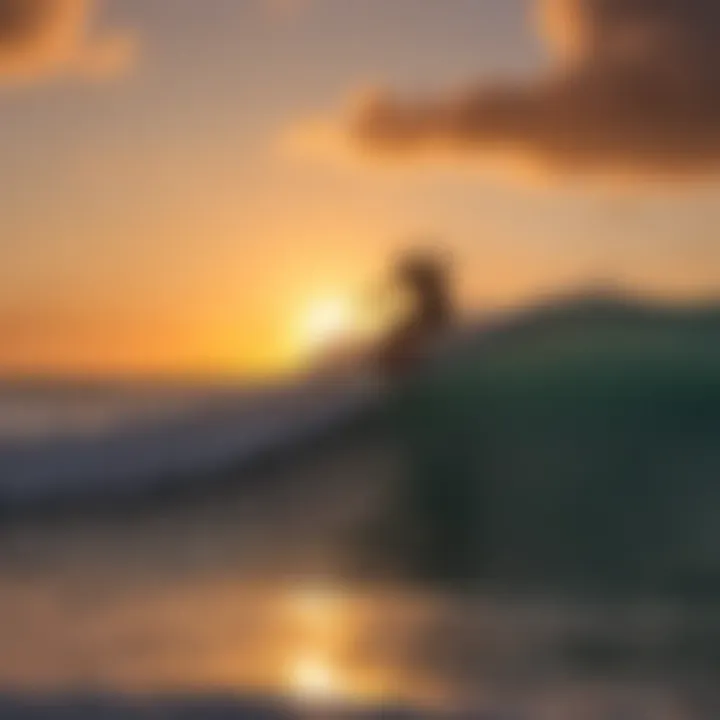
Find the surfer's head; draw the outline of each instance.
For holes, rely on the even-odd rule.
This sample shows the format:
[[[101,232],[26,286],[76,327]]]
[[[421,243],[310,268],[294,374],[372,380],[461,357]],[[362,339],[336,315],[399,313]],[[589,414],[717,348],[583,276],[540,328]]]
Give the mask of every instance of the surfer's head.
[[[401,257],[396,266],[395,275],[398,282],[413,289],[420,289],[431,287],[443,286],[447,283],[448,265],[447,261],[438,254],[424,250],[410,252]]]

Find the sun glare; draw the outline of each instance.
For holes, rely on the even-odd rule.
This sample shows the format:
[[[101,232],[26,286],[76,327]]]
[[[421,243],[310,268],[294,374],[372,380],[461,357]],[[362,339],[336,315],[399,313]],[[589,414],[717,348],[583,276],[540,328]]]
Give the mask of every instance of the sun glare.
[[[307,311],[303,321],[302,333],[306,347],[311,350],[316,350],[327,346],[344,338],[351,332],[354,321],[352,307],[348,302],[341,298],[329,298],[317,301],[311,305]]]

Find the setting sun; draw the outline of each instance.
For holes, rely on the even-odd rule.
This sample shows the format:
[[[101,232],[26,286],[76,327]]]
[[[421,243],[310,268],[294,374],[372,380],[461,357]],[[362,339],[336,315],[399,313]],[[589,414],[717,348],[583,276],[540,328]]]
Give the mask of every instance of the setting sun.
[[[301,335],[304,346],[311,351],[321,349],[348,337],[353,331],[356,319],[351,304],[343,298],[328,298],[316,301],[310,305],[302,321]]]

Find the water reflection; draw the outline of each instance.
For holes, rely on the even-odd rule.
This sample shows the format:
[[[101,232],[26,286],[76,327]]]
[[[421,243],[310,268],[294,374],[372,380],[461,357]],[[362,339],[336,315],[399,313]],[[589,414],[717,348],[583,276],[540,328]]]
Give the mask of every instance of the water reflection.
[[[188,580],[160,590],[149,585],[129,591],[79,584],[71,578],[60,581],[2,583],[0,590],[0,612],[14,621],[4,628],[0,654],[0,685],[5,688],[30,691],[96,690],[133,693],[222,693],[265,692],[320,704],[341,701],[372,705],[379,700],[420,704],[544,710],[548,720],[595,718],[580,712],[632,712],[631,717],[705,719],[703,707],[720,707],[715,684],[718,670],[702,656],[718,645],[719,618],[697,612],[692,616],[661,607],[636,607],[633,615],[596,607],[535,602],[520,604],[501,599],[424,597],[388,592],[344,592],[311,586],[253,586],[219,577],[200,586]]]
[[[342,699],[349,696],[357,695],[341,677],[337,654],[344,637],[343,629],[347,627],[349,621],[343,614],[340,594],[327,588],[308,587],[289,594],[288,601],[295,624],[296,638],[288,649],[289,660],[288,689],[304,700],[318,702]]]
[[[296,480],[252,485],[263,490],[198,501],[166,511],[7,522],[0,528],[0,688],[35,695],[41,691],[200,695],[267,694],[323,708],[339,702],[372,707],[379,702],[473,709],[473,713],[499,709],[535,720],[617,720],[715,720],[720,702],[717,691],[720,618],[716,610],[667,605],[560,602],[557,598],[435,595],[393,587],[358,587],[343,581],[334,564],[337,541],[376,498],[370,478],[384,486],[383,472],[393,475],[392,463],[363,449],[360,457],[324,457],[322,472],[313,468]]]

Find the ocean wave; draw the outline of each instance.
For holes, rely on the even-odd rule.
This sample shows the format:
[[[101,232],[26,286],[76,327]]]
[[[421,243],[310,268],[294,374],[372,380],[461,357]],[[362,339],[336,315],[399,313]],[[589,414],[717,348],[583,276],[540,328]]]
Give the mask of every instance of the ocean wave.
[[[316,380],[269,388],[153,393],[141,393],[131,401],[116,392],[90,398],[76,393],[59,401],[56,394],[49,398],[34,392],[33,398],[18,393],[0,399],[0,503],[5,507],[81,497],[116,497],[151,491],[188,477],[202,478],[231,465],[239,465],[256,457],[308,439],[351,417],[369,402],[368,390],[356,382]]]

